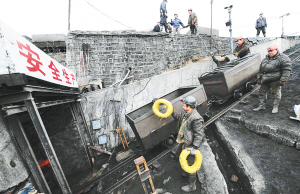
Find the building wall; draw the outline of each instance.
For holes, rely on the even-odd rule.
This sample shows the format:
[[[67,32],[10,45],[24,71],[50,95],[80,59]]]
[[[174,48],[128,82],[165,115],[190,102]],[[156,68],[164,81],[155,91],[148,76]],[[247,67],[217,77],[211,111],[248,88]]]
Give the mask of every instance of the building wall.
[[[85,72],[88,77],[93,78],[102,79],[106,87],[122,79],[126,74],[130,66],[134,75],[134,80],[139,80],[161,74],[167,71],[177,69],[184,66],[191,60],[198,60],[207,57],[210,49],[210,42],[212,43],[214,49],[221,53],[230,53],[230,44],[227,38],[215,37],[210,41],[210,37],[206,35],[202,35],[202,39],[198,36],[180,35],[173,36],[163,33],[148,33],[126,32],[84,32],[74,31],[68,34],[67,43],[67,67],[72,68],[76,73],[77,78],[82,77],[84,69],[83,62],[79,72],[82,43],[88,43],[92,49],[85,55]]]

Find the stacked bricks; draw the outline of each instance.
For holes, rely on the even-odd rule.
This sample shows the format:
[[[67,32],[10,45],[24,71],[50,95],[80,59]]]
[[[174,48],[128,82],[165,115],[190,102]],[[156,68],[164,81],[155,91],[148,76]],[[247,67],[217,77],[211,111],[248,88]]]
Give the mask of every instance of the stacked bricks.
[[[183,67],[196,56],[196,58],[201,59],[208,57],[211,46],[217,54],[226,53],[230,53],[230,45],[229,38],[217,37],[210,38],[210,36],[204,35],[199,36],[179,35],[175,36],[163,33],[157,33],[147,32],[141,33],[133,31],[113,32],[92,32],[72,31],[68,36],[67,43],[66,66],[76,72],[76,78],[83,77],[83,64],[79,72],[80,64],[80,53],[82,50],[82,43],[88,43],[92,49],[88,51],[89,59],[89,69],[87,69],[87,54],[85,54],[85,70],[87,78],[99,79],[103,80],[105,86],[108,86],[122,79],[126,74],[129,67],[131,67],[134,81],[150,77]]]

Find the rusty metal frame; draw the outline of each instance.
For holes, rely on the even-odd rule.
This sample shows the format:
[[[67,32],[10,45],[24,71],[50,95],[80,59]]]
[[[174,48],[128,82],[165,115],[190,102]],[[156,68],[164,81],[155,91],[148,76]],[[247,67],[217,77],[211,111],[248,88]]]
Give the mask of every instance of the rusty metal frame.
[[[12,93],[4,95],[1,95],[0,98],[0,105],[9,104],[18,102],[22,102],[24,100],[31,99],[32,97],[31,93],[29,92],[20,92],[16,93]]]
[[[81,140],[85,150],[88,160],[89,158],[89,163],[90,161],[92,168],[94,164],[93,163],[91,157],[89,153],[87,142],[89,142],[86,138],[84,131],[85,130],[81,130],[81,128],[79,126],[77,120],[78,122],[78,115],[76,113],[75,106],[74,108],[74,103],[70,103],[69,106],[70,109],[74,120],[76,124],[76,127],[80,136]]]
[[[52,144],[46,130],[40,115],[38,111],[35,103],[33,99],[28,99],[30,100],[24,100],[27,109],[37,133],[43,147],[49,160],[55,175],[62,190],[64,194],[71,194],[72,192],[67,181],[63,171],[57,157],[52,145]]]
[[[41,192],[47,194],[51,194],[51,191],[43,174],[29,142],[26,135],[18,116],[14,115],[9,117],[8,118],[10,124],[10,128],[12,131],[14,135],[15,139],[19,146],[22,155],[25,160],[25,162],[30,170],[32,174],[33,178],[33,186]]]
[[[6,116],[28,111],[25,105],[15,105],[13,106],[3,106],[2,111],[3,109],[6,113]],[[66,99],[64,100],[60,100],[45,102],[40,103],[36,103],[36,105],[38,109],[42,108],[51,107],[49,106],[54,106],[62,104],[70,103],[75,101],[75,99]]]

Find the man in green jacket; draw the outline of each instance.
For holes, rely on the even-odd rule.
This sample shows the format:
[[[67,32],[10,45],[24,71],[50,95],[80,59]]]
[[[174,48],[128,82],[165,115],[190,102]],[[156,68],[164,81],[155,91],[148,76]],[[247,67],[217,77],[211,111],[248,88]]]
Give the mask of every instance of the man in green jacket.
[[[195,162],[195,157],[197,149],[200,147],[205,137],[202,125],[204,120],[195,108],[196,106],[196,100],[193,96],[189,96],[182,100],[183,104],[183,111],[180,113],[173,112],[172,115],[174,119],[178,121],[177,126],[179,130],[176,142],[180,144],[179,145],[175,153],[176,157],[178,158],[182,150],[187,148],[190,150],[190,154],[187,158],[189,166]],[[190,192],[196,190],[196,173],[190,174],[183,171],[182,176],[189,178],[189,184],[180,188],[185,192]]]
[[[278,109],[279,103],[281,99],[281,87],[284,86],[290,75],[292,68],[291,61],[288,56],[284,54],[279,52],[277,45],[271,45],[268,49],[268,55],[262,60],[257,77],[257,83],[262,85],[259,91],[259,99],[260,103],[259,107],[252,110],[257,111],[266,109],[265,105],[267,97],[267,93],[271,88],[273,99],[273,108],[272,113],[278,113]]]

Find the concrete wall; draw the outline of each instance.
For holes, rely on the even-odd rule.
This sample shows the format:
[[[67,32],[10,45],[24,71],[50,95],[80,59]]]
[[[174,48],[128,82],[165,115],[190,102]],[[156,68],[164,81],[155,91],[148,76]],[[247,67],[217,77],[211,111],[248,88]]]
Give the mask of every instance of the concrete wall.
[[[7,124],[4,119],[3,116],[2,112],[0,110],[0,193],[4,192],[5,191],[10,188],[15,186],[27,179],[29,175],[16,148],[9,131]]]
[[[210,51],[210,37],[206,35],[202,35],[202,40],[199,36],[179,35],[174,36],[164,33],[151,33],[123,32],[86,32],[74,31],[68,34],[67,43],[67,66],[75,71],[77,78],[79,78],[80,58],[80,53],[83,43],[89,43],[92,50],[88,52],[89,56],[89,62],[87,66],[87,55],[85,55],[85,69],[88,77],[96,74],[95,78],[103,80],[106,86],[110,85],[124,77],[127,72],[127,68],[131,66],[134,76],[133,80],[140,80],[157,75],[169,70],[178,69],[194,58],[204,58],[208,56],[207,48]],[[228,38],[214,36],[212,42],[213,48],[221,53],[230,53],[230,47]],[[80,71],[81,78],[83,75],[83,66]]]
[[[186,67],[149,78],[130,84],[114,88],[105,88],[101,90],[85,93],[81,103],[85,113],[87,122],[90,126],[92,120],[101,120],[101,130],[95,130],[93,134],[94,142],[97,143],[97,139],[99,135],[106,134],[108,137],[108,141],[107,148],[110,150],[117,145],[121,143],[119,136],[112,131],[117,128],[118,122],[123,128],[127,138],[131,138],[135,137],[131,128],[125,118],[125,114],[152,101],[153,98],[158,98],[183,86],[199,85],[198,77],[205,72],[210,71],[216,66],[211,60],[194,64]],[[116,100],[121,102],[114,102],[111,100]]]
[[[267,49],[270,45],[274,44],[277,45],[280,52],[283,52],[292,47],[300,43],[300,40],[292,40],[279,38],[274,40],[273,40],[269,42],[262,43],[256,46],[251,47],[250,49],[251,53],[260,53],[261,55],[261,59],[265,58],[265,57],[267,54]]]

